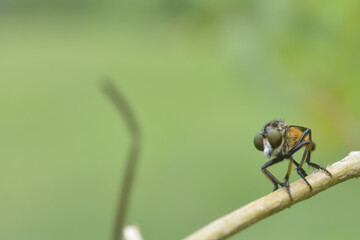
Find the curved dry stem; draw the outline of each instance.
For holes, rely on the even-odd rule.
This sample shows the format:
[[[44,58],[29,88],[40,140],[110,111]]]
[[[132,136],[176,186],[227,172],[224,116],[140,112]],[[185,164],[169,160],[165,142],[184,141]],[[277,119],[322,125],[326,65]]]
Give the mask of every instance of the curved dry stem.
[[[352,152],[345,158],[327,167],[327,170],[331,172],[332,176],[331,178],[325,173],[323,171],[319,170],[306,177],[308,181],[313,187],[313,191],[311,193],[305,182],[301,179],[290,185],[290,189],[293,201],[290,200],[289,195],[285,189],[280,189],[248,204],[233,212],[218,219],[189,236],[184,240],[211,240],[224,239],[269,216],[291,206],[292,205],[309,198],[326,189],[337,184],[352,178],[360,176],[360,151]]]
[[[113,239],[116,240],[121,239],[126,215],[128,209],[128,205],[133,183],[136,167],[141,145],[141,133],[139,125],[135,116],[130,106],[124,97],[119,90],[109,79],[103,81],[102,86],[104,91],[108,96],[124,119],[127,127],[129,131],[131,139],[131,143],[130,148],[127,159],[122,186],[119,199],[113,231]]]

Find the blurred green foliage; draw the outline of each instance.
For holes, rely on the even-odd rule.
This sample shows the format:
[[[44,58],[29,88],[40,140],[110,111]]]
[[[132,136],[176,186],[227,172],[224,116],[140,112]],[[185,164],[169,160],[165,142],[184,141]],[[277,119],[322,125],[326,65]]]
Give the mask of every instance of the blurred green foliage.
[[[352,150],[359,150],[360,134],[360,95],[360,55],[359,2],[354,0],[342,1],[233,1],[170,1],[166,0],[138,1],[77,1],[3,0],[0,4],[0,93],[1,152],[0,185],[0,239],[20,240],[109,239],[129,140],[124,124],[111,104],[99,89],[99,79],[105,76],[114,79],[131,103],[141,123],[145,139],[127,223],[139,225],[146,239],[181,239],[211,221],[271,191],[272,185],[259,170],[267,159],[253,147],[253,138],[266,122],[275,118],[285,119],[289,123],[311,128],[317,148],[312,156],[314,161],[325,166],[344,157]],[[340,185],[257,224],[230,239],[358,239],[357,204],[360,200],[360,192],[357,181],[353,180]],[[271,169],[280,179],[287,169],[285,162]],[[295,171],[290,178],[294,182],[298,177]]]

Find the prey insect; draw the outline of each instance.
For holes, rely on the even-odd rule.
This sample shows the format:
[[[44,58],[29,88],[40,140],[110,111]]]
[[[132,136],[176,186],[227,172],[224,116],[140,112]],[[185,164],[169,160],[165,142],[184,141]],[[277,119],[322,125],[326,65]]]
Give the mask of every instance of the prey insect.
[[[299,126],[289,125],[282,121],[275,120],[266,124],[258,134],[254,137],[254,144],[257,149],[265,154],[269,161],[262,166],[261,170],[263,173],[274,185],[273,191],[276,191],[280,186],[285,187],[292,201],[289,185],[289,179],[293,163],[296,167],[297,172],[309,187],[312,192],[312,187],[306,179],[307,174],[303,168],[305,162],[310,166],[322,170],[331,177],[331,173],[326,169],[310,161],[311,152],[315,150],[315,144],[312,139],[311,129]],[[284,160],[285,159],[290,160],[287,173],[286,173],[284,182],[279,181],[267,168]],[[293,158],[293,154],[303,148],[305,148],[301,161],[299,163]],[[270,160],[271,156],[276,157]]]

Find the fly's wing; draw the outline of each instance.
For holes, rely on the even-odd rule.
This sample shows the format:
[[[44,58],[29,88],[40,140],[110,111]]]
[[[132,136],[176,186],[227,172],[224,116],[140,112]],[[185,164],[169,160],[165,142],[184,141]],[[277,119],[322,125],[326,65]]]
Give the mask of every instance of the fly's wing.
[[[289,126],[290,130],[289,132],[290,136],[290,143],[289,145],[293,147],[294,146],[297,144],[304,131],[306,131],[308,128],[300,126],[292,125]],[[316,146],[314,142],[312,140],[311,150],[314,151]],[[309,136],[306,136],[303,141],[305,140],[309,140]]]

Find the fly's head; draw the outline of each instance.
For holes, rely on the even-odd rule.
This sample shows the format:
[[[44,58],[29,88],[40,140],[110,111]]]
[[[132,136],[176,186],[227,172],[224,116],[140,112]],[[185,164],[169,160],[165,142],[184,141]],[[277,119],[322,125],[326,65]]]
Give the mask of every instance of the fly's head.
[[[289,127],[285,122],[277,120],[275,120],[265,124],[265,125],[261,130],[255,137],[254,140],[254,144],[256,148],[260,151],[262,151],[269,160],[272,155],[277,156],[281,154],[282,154],[282,148],[286,139],[287,139],[287,135],[289,130]]]

